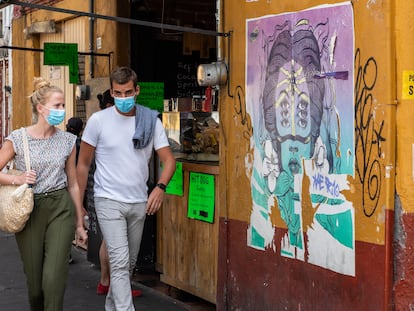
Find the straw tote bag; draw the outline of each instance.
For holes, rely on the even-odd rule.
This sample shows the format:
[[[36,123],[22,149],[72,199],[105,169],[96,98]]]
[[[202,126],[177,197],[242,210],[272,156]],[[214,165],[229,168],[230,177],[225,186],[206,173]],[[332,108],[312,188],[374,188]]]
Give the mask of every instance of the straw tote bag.
[[[33,190],[27,183],[22,185],[0,185],[0,230],[10,233],[16,233],[24,229],[24,227],[32,212],[34,203],[33,194]],[[27,135],[26,133],[26,129],[23,128],[22,133],[26,170],[30,170],[30,160]],[[13,169],[9,169],[7,174],[16,175],[24,174],[24,173]]]

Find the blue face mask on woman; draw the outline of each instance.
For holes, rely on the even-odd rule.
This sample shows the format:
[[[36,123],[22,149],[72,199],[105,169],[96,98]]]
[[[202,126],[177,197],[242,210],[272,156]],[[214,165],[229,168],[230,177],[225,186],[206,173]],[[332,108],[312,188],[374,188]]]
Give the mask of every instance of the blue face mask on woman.
[[[58,125],[63,122],[63,121],[65,117],[65,110],[55,109],[53,109],[45,107],[45,108],[49,110],[49,114],[46,118],[46,120],[50,125],[54,126]]]
[[[135,105],[135,96],[131,96],[129,97],[114,97],[114,103],[118,110],[123,113],[127,113],[131,111]]]

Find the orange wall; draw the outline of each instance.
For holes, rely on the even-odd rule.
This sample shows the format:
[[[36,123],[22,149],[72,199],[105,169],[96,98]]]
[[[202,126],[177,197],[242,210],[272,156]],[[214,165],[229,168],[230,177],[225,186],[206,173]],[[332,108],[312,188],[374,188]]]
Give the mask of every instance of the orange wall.
[[[229,90],[222,90],[220,104],[223,136],[221,150],[222,173],[220,184],[227,184],[226,191],[220,194],[222,223],[220,233],[221,249],[219,261],[223,263],[218,289],[218,309],[233,308],[247,310],[254,305],[253,299],[259,295],[263,298],[259,310],[303,310],[330,310],[329,306],[336,310],[388,310],[392,299],[392,237],[393,229],[395,180],[396,116],[398,98],[396,94],[396,57],[395,14],[397,5],[395,1],[350,1],[345,3],[352,6],[354,27],[354,48],[348,55],[354,59],[353,93],[348,108],[354,115],[353,124],[347,124],[352,130],[346,134],[354,137],[354,143],[348,151],[355,160],[355,172],[347,175],[349,189],[340,191],[344,199],[352,205],[353,217],[353,254],[355,269],[351,274],[339,272],[333,275],[329,263],[325,266],[312,263],[309,258],[313,230],[317,225],[314,214],[301,214],[304,250],[303,259],[295,253],[291,258],[282,254],[283,243],[292,231],[281,212],[283,204],[275,197],[269,203],[267,212],[262,210],[261,222],[257,220],[252,194],[254,169],[253,164],[258,157],[251,139],[257,131],[265,136],[266,132],[255,123],[246,103],[253,100],[246,93],[246,19],[299,11],[325,4],[331,5],[344,3],[340,1],[232,1],[224,1],[223,32],[231,32],[230,38],[224,40],[223,54],[229,68]],[[311,210],[311,199],[307,190],[312,180],[303,178],[300,210]],[[263,247],[255,247],[251,237],[252,220],[260,234],[266,237]],[[316,282],[329,286],[330,290],[314,287]],[[255,105],[261,105],[261,99],[255,97]],[[341,308],[335,307],[338,298],[341,302]],[[254,263],[252,271],[246,272],[250,265]],[[267,62],[258,56],[257,62]],[[366,293],[358,298],[358,292]],[[327,16],[320,16],[322,22]],[[220,293],[225,296],[221,300]],[[381,299],[374,299],[380,295]]]
[[[396,12],[395,34],[396,38],[396,72],[395,79],[397,82],[396,96],[398,103],[398,108],[396,116],[397,129],[396,144],[396,159],[397,163],[396,170],[397,175],[396,184],[396,214],[395,233],[394,253],[395,279],[394,287],[395,291],[395,310],[405,310],[412,308],[414,280],[414,256],[412,250],[412,246],[414,243],[414,219],[413,164],[413,153],[414,131],[412,119],[413,111],[414,98],[411,92],[413,85],[410,76],[414,71],[414,66],[413,49],[414,45],[412,20],[414,16],[414,2],[399,0],[395,4]]]
[[[225,110],[221,113],[226,120],[222,127],[227,139],[224,147],[227,158],[234,159],[227,166],[227,184],[231,185],[230,180],[237,180],[242,183],[241,188],[250,189],[248,177],[249,172],[246,173],[245,158],[247,153],[251,152],[249,139],[253,130],[244,109],[244,94],[238,96],[238,87],[244,92],[245,80],[245,52],[246,48],[245,27],[245,19],[250,18],[296,11],[327,3],[326,1],[302,1],[293,3],[289,1],[280,1],[274,2],[264,1],[250,2],[230,1],[225,3],[225,32],[232,31],[231,39],[225,40],[225,44],[230,43],[230,53],[227,57],[230,61],[230,94],[237,95],[232,98],[222,92],[224,104],[220,107]],[[377,128],[387,118],[391,119],[384,123],[380,133],[388,136],[394,134],[392,115],[395,108],[395,86],[389,78],[395,76],[395,64],[393,58],[394,53],[392,25],[393,21],[390,12],[394,9],[390,1],[381,1],[381,6],[374,1],[360,1],[353,3],[355,20],[355,49],[360,50],[358,66],[363,67],[367,64],[365,79],[375,71],[376,77],[373,93],[375,106],[371,110],[375,112],[375,120]],[[237,208],[232,209],[240,204],[240,200],[248,205],[251,200],[249,191],[236,192],[228,190],[227,199],[229,203],[228,217],[244,221],[249,221],[250,211]],[[366,222],[362,215],[357,214],[364,226],[357,233],[357,239],[366,240],[383,244],[384,238],[384,230],[380,228],[380,235],[374,232],[378,231],[377,224],[383,224],[383,220]],[[393,139],[386,139],[381,142],[381,152],[380,159],[385,180],[385,166],[392,166],[394,160]],[[375,202],[365,201],[367,208],[393,209],[393,205],[386,201],[385,183],[381,182],[380,199],[376,206],[370,206]],[[353,186],[349,195],[351,199],[357,203],[361,204],[359,182],[355,179],[349,179]],[[342,1],[328,1],[333,5]],[[237,6],[238,14],[232,14],[227,12],[234,12]],[[227,55],[227,46],[223,50]],[[392,176],[395,168],[390,171]]]

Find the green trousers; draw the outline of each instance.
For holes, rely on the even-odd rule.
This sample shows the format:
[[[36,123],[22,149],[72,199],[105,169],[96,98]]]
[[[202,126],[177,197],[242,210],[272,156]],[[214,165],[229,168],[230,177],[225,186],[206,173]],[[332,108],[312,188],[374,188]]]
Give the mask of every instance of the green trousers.
[[[23,231],[16,234],[16,238],[22,261],[27,283],[29,300],[30,306],[32,311],[59,311],[63,309],[63,298],[68,274],[71,245],[75,235],[75,211],[74,206],[69,194],[66,189],[43,194],[35,194],[33,211]]]

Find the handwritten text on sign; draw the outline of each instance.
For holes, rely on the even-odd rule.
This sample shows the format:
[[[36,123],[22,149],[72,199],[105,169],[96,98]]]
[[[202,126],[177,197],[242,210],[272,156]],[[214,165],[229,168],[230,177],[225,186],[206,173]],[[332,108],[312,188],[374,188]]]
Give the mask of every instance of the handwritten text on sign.
[[[69,66],[69,82],[74,84],[78,84],[78,47],[76,43],[55,43],[46,42],[44,45],[44,65],[63,66]]]
[[[208,222],[213,223],[214,219],[215,186],[214,185],[214,175],[204,174],[202,173],[190,172],[189,196],[188,201],[188,217],[194,219],[202,220]]]

